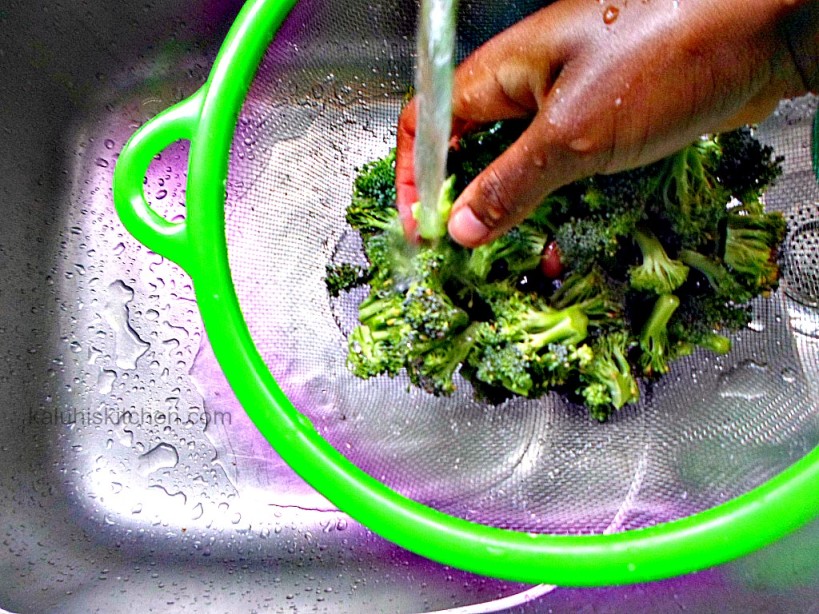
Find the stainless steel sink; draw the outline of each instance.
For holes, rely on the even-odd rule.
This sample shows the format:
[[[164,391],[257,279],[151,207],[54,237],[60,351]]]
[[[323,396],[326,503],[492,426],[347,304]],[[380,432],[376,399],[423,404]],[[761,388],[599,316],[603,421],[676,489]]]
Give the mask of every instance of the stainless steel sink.
[[[430,563],[381,540],[337,510],[290,471],[249,423],[220,373],[203,332],[188,278],[174,266],[142,247],[126,233],[113,213],[110,184],[117,153],[133,130],[151,116],[193,92],[203,82],[218,47],[241,3],[233,0],[165,0],[137,3],[92,0],[81,2],[15,1],[0,6],[0,194],[3,210],[0,239],[0,492],[4,504],[0,522],[0,608],[14,612],[175,611],[423,612],[474,605],[461,611],[572,612],[652,612],[688,609],[698,612],[819,612],[819,522],[764,551],[722,568],[650,585],[587,590],[524,586],[477,577]],[[184,207],[184,145],[177,145],[160,154],[148,174],[146,191],[172,217]]]

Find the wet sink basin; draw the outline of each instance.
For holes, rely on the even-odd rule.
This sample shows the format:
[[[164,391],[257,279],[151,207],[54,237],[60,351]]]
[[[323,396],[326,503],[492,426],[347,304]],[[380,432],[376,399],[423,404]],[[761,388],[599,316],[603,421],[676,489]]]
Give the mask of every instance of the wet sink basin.
[[[466,606],[458,612],[522,611],[654,612],[690,608],[699,612],[815,612],[819,597],[819,523],[771,548],[723,568],[653,585],[587,590],[524,586],[477,577],[433,564],[386,543],[344,515],[306,485],[285,466],[248,421],[220,373],[204,332],[188,278],[175,266],[142,247],[125,232],[113,212],[110,183],[117,154],[127,138],[145,120],[196,90],[205,79],[218,46],[241,3],[230,0],[171,0],[137,4],[95,0],[86,3],[10,2],[0,9],[0,178],[3,218],[0,228],[0,437],[0,532],[0,608],[13,612],[174,611],[424,612]],[[183,213],[186,146],[176,145],[159,155],[148,173],[146,191],[169,218]]]

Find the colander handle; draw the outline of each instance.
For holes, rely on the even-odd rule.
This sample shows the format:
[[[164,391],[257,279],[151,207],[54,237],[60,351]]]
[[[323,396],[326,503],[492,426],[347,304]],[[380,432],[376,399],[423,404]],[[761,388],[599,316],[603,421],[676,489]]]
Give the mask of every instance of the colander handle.
[[[192,140],[198,127],[205,90],[200,91],[162,112],[147,122],[133,134],[120,153],[113,176],[113,192],[115,208],[123,224],[136,239],[154,252],[175,262],[190,274],[193,263],[193,255],[189,241],[186,221],[172,222],[159,215],[150,205],[144,192],[144,179],[151,162],[159,152],[178,140]]]

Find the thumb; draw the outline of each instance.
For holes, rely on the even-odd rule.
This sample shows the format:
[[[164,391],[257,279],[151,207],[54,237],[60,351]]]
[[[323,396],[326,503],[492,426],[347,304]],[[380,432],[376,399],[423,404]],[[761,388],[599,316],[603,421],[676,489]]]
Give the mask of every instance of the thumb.
[[[466,247],[473,248],[493,240],[523,221],[535,209],[540,205],[549,193],[566,184],[593,173],[604,164],[610,152],[608,147],[597,147],[606,141],[595,138],[567,138],[563,130],[546,119],[546,114],[539,114],[519,139],[494,161],[466,187],[454,204],[448,227],[449,234],[457,242]]]

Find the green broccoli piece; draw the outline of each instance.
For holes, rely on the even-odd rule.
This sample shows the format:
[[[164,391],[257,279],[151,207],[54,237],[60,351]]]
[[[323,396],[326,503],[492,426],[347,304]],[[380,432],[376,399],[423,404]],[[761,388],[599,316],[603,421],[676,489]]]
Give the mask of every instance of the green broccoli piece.
[[[687,280],[689,268],[681,262],[669,258],[662,245],[654,234],[645,229],[637,229],[633,236],[642,254],[643,260],[642,264],[631,268],[629,272],[631,286],[637,290],[659,294],[668,294],[680,286]]]
[[[517,346],[498,340],[482,344],[480,352],[476,352],[470,362],[474,369],[474,377],[481,381],[494,387],[500,387],[520,396],[528,397],[534,385],[531,373],[531,366],[521,350]]]
[[[721,149],[713,138],[701,139],[666,159],[662,166],[660,190],[662,198],[656,203],[662,206],[653,213],[667,220],[682,246],[695,249],[702,244],[716,239],[720,221],[726,216],[726,205],[730,199],[730,192],[721,185],[714,174],[721,160]]]
[[[550,307],[543,298],[533,293],[521,292],[504,283],[496,283],[479,288],[482,297],[489,305],[493,312],[499,333],[503,338],[515,342],[526,356],[537,353],[550,343],[577,344],[587,337],[588,318],[579,307],[573,306],[560,310]]]
[[[592,349],[593,358],[587,366],[581,370],[580,378],[582,385],[580,392],[592,416],[601,421],[605,420],[615,410],[619,410],[625,405],[639,401],[639,388],[628,360],[628,352],[633,343],[626,331],[619,331],[601,337],[597,340]]]
[[[447,235],[447,224],[455,197],[454,192],[455,175],[448,178],[442,185],[438,199],[433,207],[428,207],[417,201],[412,207],[412,214],[417,223],[418,232],[421,238],[430,241],[437,241]]]
[[[478,339],[480,323],[473,323],[459,334],[449,339],[444,343],[430,344],[425,351],[414,356],[407,369],[411,382],[427,392],[438,396],[452,394],[456,388],[453,379],[460,366],[467,361]]]
[[[786,221],[779,211],[757,215],[748,215],[732,214],[728,216],[725,234],[724,260],[727,265],[747,279],[756,294],[776,289],[779,278],[779,268],[777,262],[777,252],[786,234]]]
[[[335,265],[329,264],[326,267],[325,282],[328,292],[331,297],[338,297],[342,291],[348,291],[356,287],[366,284],[370,278],[370,273],[368,268],[359,265],[355,265],[348,263],[343,263]]]
[[[473,249],[466,261],[466,274],[480,281],[485,281],[496,262],[502,261],[506,263],[506,270],[510,273],[521,273],[536,268],[540,262],[547,236],[542,232],[530,224],[523,223],[497,239],[489,243]]]
[[[366,378],[385,373],[391,375],[397,374],[405,364],[405,343],[412,330],[401,317],[403,311],[402,296],[396,293],[383,295],[371,293],[362,303],[359,308],[359,320],[361,324],[353,330],[349,338],[348,366],[353,373],[359,377]]]
[[[383,158],[377,159],[367,163],[357,170],[357,174],[353,183],[353,202],[360,199],[370,199],[374,201],[372,206],[384,210],[393,209],[396,198],[395,175],[396,149],[394,148]]]
[[[641,351],[640,362],[643,372],[647,376],[655,376],[669,372],[669,361],[676,357],[674,349],[669,341],[668,328],[669,321],[680,304],[680,300],[677,296],[670,294],[664,294],[657,298],[651,313],[640,334],[639,343]]]
[[[589,324],[597,326],[617,324],[622,322],[624,303],[624,289],[622,284],[612,279],[607,279],[599,267],[594,267],[591,271],[585,274],[578,272],[573,273],[566,278],[550,298],[550,302],[553,307],[559,309],[564,309],[573,305],[579,307],[589,319]]]
[[[764,190],[775,182],[782,172],[782,157],[775,156],[773,148],[762,144],[754,137],[751,128],[744,127],[736,130],[718,135],[715,140],[723,151],[715,172],[719,182],[736,198],[744,203],[758,202]]]
[[[632,235],[643,214],[639,210],[616,213],[603,217],[594,217],[572,218],[558,227],[554,235],[560,251],[562,262],[568,269],[586,271],[596,264],[609,266],[616,263],[623,239]]]
[[[353,184],[353,193],[351,201],[346,210],[346,220],[349,225],[365,237],[388,230],[397,223],[397,213],[395,207],[396,192],[395,185],[395,150],[393,149],[386,157],[365,164],[358,172]]]

